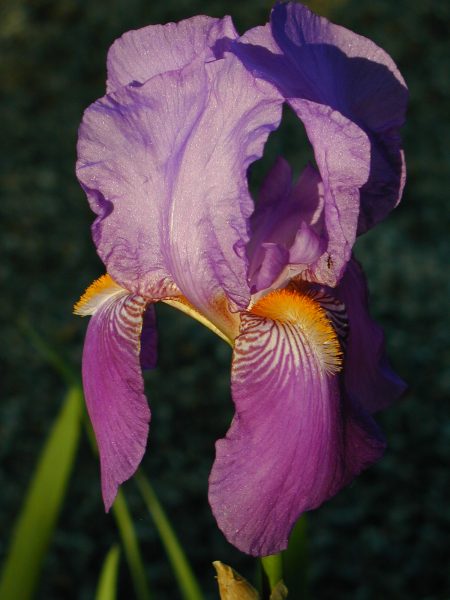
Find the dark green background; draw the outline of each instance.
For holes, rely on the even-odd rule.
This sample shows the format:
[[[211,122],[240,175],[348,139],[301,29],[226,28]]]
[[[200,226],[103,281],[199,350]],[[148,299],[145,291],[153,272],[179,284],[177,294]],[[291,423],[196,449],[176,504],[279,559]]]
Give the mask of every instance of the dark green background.
[[[391,360],[411,387],[403,400],[378,417],[390,443],[384,459],[326,505],[309,515],[311,599],[450,599],[449,564],[449,480],[450,430],[447,404],[450,385],[448,300],[449,224],[447,204],[449,141],[449,60],[448,29],[450,5],[442,0],[346,0],[309,3],[333,20],[375,40],[394,57],[409,85],[411,96],[408,122],[404,131],[409,177],[403,203],[387,220],[358,243],[357,252],[369,276],[373,313],[385,327]],[[50,424],[59,409],[65,386],[18,327],[20,319],[26,318],[78,370],[86,321],[71,316],[72,303],[90,282],[103,271],[90,239],[91,213],[74,176],[75,146],[78,125],[84,108],[104,93],[106,49],[125,30],[204,13],[214,16],[232,15],[240,31],[266,21],[270,2],[242,1],[231,2],[191,0],[155,2],[140,0],[87,1],[3,0],[0,5],[1,167],[1,317],[0,494],[1,556],[6,552],[8,535]],[[153,411],[151,437],[144,467],[170,514],[204,587],[215,598],[211,560],[220,559],[252,576],[253,564],[227,544],[215,527],[206,499],[207,477],[213,458],[214,440],[225,433],[231,414],[228,348],[207,330],[165,306],[160,311],[160,367],[148,377],[148,393]],[[96,460],[83,439],[62,516],[44,567],[38,599],[91,599],[104,555],[117,536],[112,518],[103,514]],[[135,492],[133,482],[124,486],[136,519],[151,583],[157,598],[178,599],[178,593],[153,526]],[[127,571],[122,562],[120,598],[133,598]],[[285,149],[292,160],[300,160],[291,147]],[[274,144],[283,147],[283,136]]]

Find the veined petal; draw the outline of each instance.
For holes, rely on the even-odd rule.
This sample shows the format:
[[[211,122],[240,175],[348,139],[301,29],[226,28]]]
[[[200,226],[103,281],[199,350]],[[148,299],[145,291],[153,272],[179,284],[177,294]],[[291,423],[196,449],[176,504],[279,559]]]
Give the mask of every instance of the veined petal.
[[[155,75],[185,67],[198,56],[203,56],[205,61],[213,59],[214,55],[211,48],[219,43],[222,38],[233,39],[238,37],[230,17],[219,19],[203,16],[198,16],[176,23],[169,23],[165,25],[151,25],[140,29],[127,32],[114,42],[109,51],[107,63],[108,69],[107,92],[110,93],[123,86],[135,82],[142,84]]]
[[[88,325],[83,354],[83,384],[88,412],[95,432],[100,458],[103,500],[107,511],[112,506],[119,485],[133,475],[139,464],[145,451],[150,419],[150,413],[144,391],[140,360],[140,340],[143,316],[147,303],[146,299],[123,291],[102,296],[102,301],[98,303]]]
[[[278,287],[293,277],[311,268],[325,252],[328,241],[325,234],[323,209],[324,205],[323,187],[319,173],[311,164],[304,169],[295,186],[292,185],[292,171],[287,161],[279,157],[263,182],[258,201],[250,222],[251,228],[251,237],[246,249],[249,260],[249,282],[253,293],[273,287]]]
[[[247,221],[254,207],[248,191],[246,172],[250,163],[260,157],[267,135],[279,125],[282,98],[272,85],[254,79],[233,55],[223,59],[205,64],[200,60],[179,71],[174,71],[155,76],[140,86],[125,86],[95,103],[86,111],[80,131],[77,174],[98,217],[93,226],[93,233],[98,252],[114,279],[134,293],[155,299],[168,296],[157,292],[163,282],[173,281],[182,294],[209,319],[209,300],[223,294],[237,307],[246,307],[250,298],[246,279],[246,259],[234,249],[248,242]]]
[[[305,100],[328,107],[332,115],[336,111],[363,130],[370,140],[370,151],[367,156],[370,166],[370,174],[361,191],[361,205],[358,227],[360,233],[371,227],[383,218],[399,201],[403,190],[405,178],[405,168],[399,128],[403,125],[408,95],[406,85],[394,62],[383,50],[367,39],[316,15],[300,3],[277,3],[272,12],[270,26],[254,28],[241,37],[238,43],[232,45],[233,50],[255,74],[276,84],[287,99]]]
[[[346,350],[346,358],[344,372],[345,387],[349,394],[353,397],[368,411],[372,413],[387,407],[405,391],[407,385],[390,368],[385,352],[383,330],[371,319],[368,307],[368,292],[363,272],[356,260],[352,259],[349,263],[343,278],[336,290],[336,295],[346,306],[349,323],[349,333]]]
[[[360,188],[366,182],[369,175],[370,157],[370,144],[367,136],[362,129],[338,112],[327,106],[306,100],[292,99],[289,103],[303,122],[308,136],[313,146],[317,163],[323,183],[324,207],[323,215],[324,223],[321,237],[327,238],[326,251],[308,268],[308,279],[334,287],[341,277],[350,258],[356,235],[360,204]]]
[[[294,296],[277,297],[275,292],[265,306],[256,305],[256,313],[265,312],[274,316],[279,312],[279,319],[272,320],[258,314],[245,313],[242,317],[241,333],[236,341],[232,370],[232,390],[236,413],[226,437],[216,443],[216,459],[210,476],[209,499],[219,526],[229,541],[243,551],[253,555],[269,555],[286,548],[290,531],[301,512],[314,508],[333,495],[356,475],[380,457],[384,444],[373,421],[365,414],[357,413],[347,398],[340,397],[338,376],[332,374],[338,368],[335,345],[330,335],[331,326],[320,307],[313,307],[314,301],[303,297],[298,307]],[[299,307],[303,316],[300,324],[297,318]]]

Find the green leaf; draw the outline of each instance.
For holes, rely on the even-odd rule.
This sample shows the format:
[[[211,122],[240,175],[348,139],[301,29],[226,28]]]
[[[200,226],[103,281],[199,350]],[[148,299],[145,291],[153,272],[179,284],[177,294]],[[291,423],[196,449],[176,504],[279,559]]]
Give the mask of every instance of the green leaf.
[[[120,550],[118,545],[114,545],[109,551],[105,559],[100,576],[95,598],[95,600],[116,600],[117,594],[117,584]]]
[[[15,525],[11,542],[0,580],[0,598],[27,600],[31,598],[36,587],[42,564],[61,508],[79,441],[82,401],[80,390],[74,387],[69,390],[59,414],[51,430],[41,454],[21,510]]]
[[[150,600],[151,596],[148,586],[144,567],[134,526],[123,493],[120,489],[113,504],[112,509],[119,530],[131,576],[136,595],[139,600]]]
[[[141,471],[138,471],[134,478],[138,486],[144,501],[155,524],[173,569],[181,593],[184,600],[202,600],[203,596],[195,576],[186,556],[164,511],[153,489],[148,481]]]

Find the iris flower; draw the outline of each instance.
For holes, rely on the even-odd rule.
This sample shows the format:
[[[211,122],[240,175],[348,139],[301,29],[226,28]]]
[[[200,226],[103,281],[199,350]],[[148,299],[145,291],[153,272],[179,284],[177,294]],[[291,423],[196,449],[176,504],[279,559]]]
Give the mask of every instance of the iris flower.
[[[156,366],[155,302],[165,302],[205,324],[233,347],[230,387],[236,412],[226,436],[218,441],[209,483],[209,501],[220,529],[231,543],[250,555],[269,555],[286,547],[290,531],[301,513],[319,506],[380,457],[386,444],[371,414],[391,403],[405,387],[386,362],[382,331],[369,317],[365,277],[351,253],[356,237],[384,218],[400,199],[406,175],[398,130],[403,122],[407,95],[405,83],[391,58],[371,41],[317,16],[298,3],[276,4],[269,23],[239,36],[230,18],[216,19],[200,16],[173,24],[151,26],[124,34],[108,51],[107,94],[86,110],[79,134],[77,175],[96,217],[92,230],[94,242],[108,273],[90,286],[75,308],[76,314],[91,315],[83,352],[83,378],[86,400],[99,448],[103,499],[108,511],[121,483],[133,475],[144,455],[151,416],[144,392],[142,368]],[[281,156],[267,175],[255,204],[249,192],[247,170],[262,154],[268,135],[279,126],[284,102],[288,104],[302,122],[314,152],[315,164],[308,164],[294,183],[290,166]]]

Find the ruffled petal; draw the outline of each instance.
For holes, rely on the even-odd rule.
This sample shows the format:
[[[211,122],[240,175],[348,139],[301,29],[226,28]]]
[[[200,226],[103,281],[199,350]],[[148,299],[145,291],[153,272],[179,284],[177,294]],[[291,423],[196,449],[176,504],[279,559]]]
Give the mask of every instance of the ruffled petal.
[[[299,3],[277,3],[272,12],[270,26],[256,28],[246,33],[232,49],[255,74],[276,84],[287,99],[307,100],[330,108],[330,112],[337,111],[345,118],[364,130],[370,141],[370,151],[367,155],[370,167],[370,173],[361,190],[361,207],[358,227],[360,234],[382,219],[400,201],[405,179],[405,168],[399,129],[404,123],[408,95],[406,85],[394,62],[384,51],[369,40],[314,14]]]
[[[155,299],[168,296],[157,292],[166,281],[174,282],[183,295],[208,318],[211,298],[225,294],[237,307],[245,307],[249,300],[246,259],[235,249],[248,242],[247,221],[254,207],[248,191],[246,172],[249,164],[261,156],[264,144],[270,132],[278,126],[281,116],[281,97],[274,87],[264,81],[256,81],[233,55],[204,65],[200,60],[181,70],[155,76],[141,86],[126,86],[95,103],[86,111],[80,131],[77,174],[98,217],[93,227],[93,236],[100,256],[115,280],[132,292]]]
[[[249,282],[253,293],[280,285],[297,275],[310,269],[325,252],[328,243],[323,223],[323,187],[319,173],[311,164],[305,168],[296,185],[292,187],[292,174],[290,166],[283,158],[279,157],[263,182],[258,203],[251,218],[251,236],[247,249],[249,260]],[[271,245],[277,248],[277,261],[272,260],[274,251],[266,252]]]
[[[130,295],[124,290],[105,299],[97,308],[90,320],[86,335],[83,356],[83,383],[87,407],[94,430],[99,450],[101,468],[102,492],[106,511],[110,508],[114,500],[119,485],[133,475],[141,460],[145,450],[149,428],[150,412],[145,395],[140,362],[140,339],[143,315],[147,301],[137,295]]]
[[[253,555],[269,555],[286,548],[290,531],[301,513],[316,507],[336,493],[356,475],[380,457],[384,448],[384,443],[372,419],[360,409],[356,410],[348,399],[340,397],[338,376],[329,374],[324,366],[322,352],[327,352],[326,347],[318,348],[312,337],[295,324],[278,322],[250,314],[243,314],[241,334],[236,341],[232,370],[232,390],[236,413],[226,437],[216,443],[216,457],[209,481],[209,501],[219,526],[229,541],[243,551]]]
[[[349,394],[354,398],[368,411],[372,413],[387,407],[405,391],[407,385],[391,370],[385,354],[383,330],[370,317],[368,306],[368,293],[365,278],[360,265],[354,260],[350,260],[344,276],[336,290],[336,295],[346,306],[349,323],[349,334],[346,347],[346,354],[344,370],[345,387]]]
[[[107,92],[110,93],[125,85],[132,83],[143,83],[155,75],[185,67],[197,57],[203,57],[205,61],[210,60],[214,58],[212,47],[218,48],[221,39],[235,39],[237,35],[230,17],[219,19],[203,16],[198,16],[176,23],[169,23],[165,25],[151,25],[147,27],[127,32],[114,42],[108,53],[107,65],[108,69]]]
[[[356,235],[360,203],[360,188],[366,182],[369,175],[370,155],[370,143],[364,131],[337,111],[328,106],[306,100],[293,99],[289,101],[294,110],[304,123],[308,137],[312,144],[323,185],[324,203],[323,217],[324,221],[322,236],[327,239],[326,250],[308,269],[308,279],[334,287],[341,277],[350,258]]]

